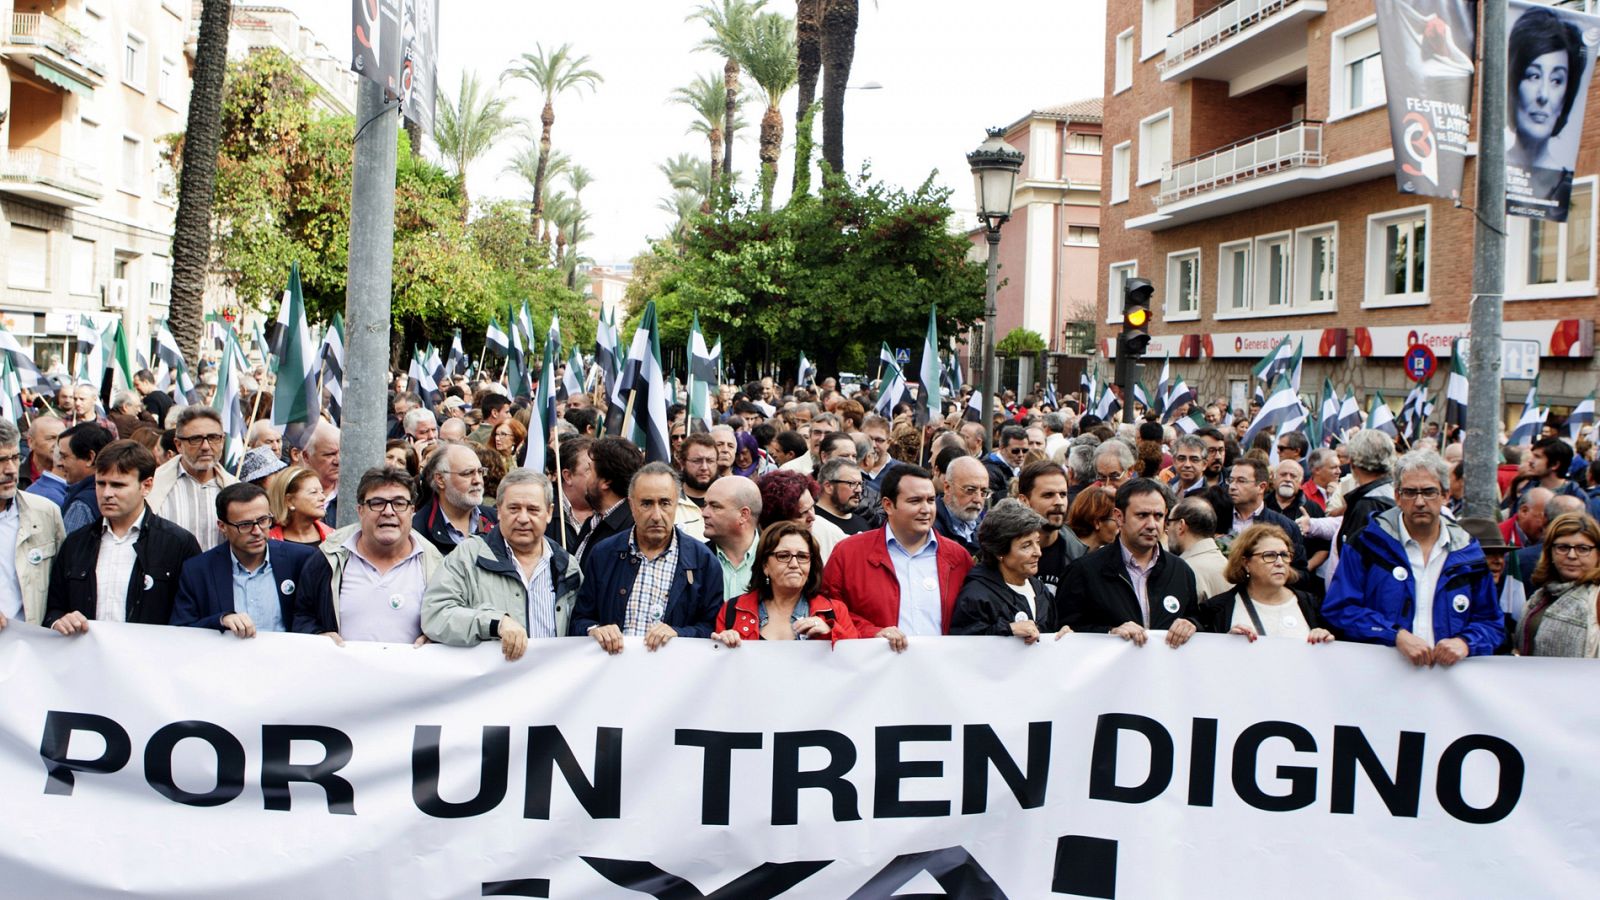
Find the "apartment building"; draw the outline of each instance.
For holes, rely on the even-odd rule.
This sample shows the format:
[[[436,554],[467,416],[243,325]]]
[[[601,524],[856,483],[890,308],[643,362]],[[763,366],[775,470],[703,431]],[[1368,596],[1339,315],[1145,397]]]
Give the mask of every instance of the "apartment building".
[[[264,5],[243,5],[236,3],[232,6],[228,48],[230,60],[239,61],[254,52],[266,49],[278,49],[295,62],[305,76],[317,84],[320,89],[313,101],[314,108],[332,115],[355,115],[357,75],[351,69],[347,49],[343,56],[337,54],[303,23],[293,11],[280,6]],[[199,5],[196,1],[193,16],[198,23]]]
[[[1286,333],[1305,343],[1307,392],[1320,389],[1324,376],[1360,392],[1381,389],[1395,404],[1409,387],[1401,363],[1411,344],[1425,343],[1440,359],[1434,387],[1441,391],[1454,339],[1467,335],[1473,258],[1475,160],[1468,159],[1463,193],[1467,206],[1397,193],[1378,40],[1372,0],[1126,0],[1108,4],[1101,252],[1101,352],[1113,353],[1125,279],[1144,276],[1154,283],[1151,356],[1207,362],[1184,372],[1206,398],[1246,396],[1250,367]],[[1600,171],[1600,118],[1591,110],[1584,122],[1569,219],[1564,225],[1509,218],[1504,336],[1539,358],[1541,396],[1559,411],[1594,389],[1596,173]],[[1527,382],[1507,381],[1505,397],[1519,405]]]
[[[136,346],[146,346],[152,322],[167,318],[176,184],[161,156],[161,138],[183,130],[191,84],[190,3],[186,0],[20,0],[0,7],[0,243],[0,319],[35,355],[42,368],[62,367],[79,315],[92,315],[101,326],[119,316]]]

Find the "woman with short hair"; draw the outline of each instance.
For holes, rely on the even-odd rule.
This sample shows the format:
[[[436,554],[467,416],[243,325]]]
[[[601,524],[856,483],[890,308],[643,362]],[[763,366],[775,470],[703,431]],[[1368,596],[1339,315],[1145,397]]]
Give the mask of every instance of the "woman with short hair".
[[[1289,537],[1280,527],[1270,524],[1255,524],[1244,529],[1232,542],[1224,578],[1235,586],[1232,590],[1206,599],[1200,606],[1200,617],[1205,629],[1211,633],[1243,635],[1251,642],[1262,637],[1303,639],[1306,643],[1327,643],[1335,638],[1317,603],[1307,593],[1290,588],[1298,576],[1292,567],[1293,551]]]
[[[1528,601],[1515,633],[1513,647],[1517,655],[1589,658],[1600,658],[1600,626],[1597,622],[1597,604],[1600,600],[1600,524],[1586,514],[1573,512],[1559,516],[1546,525],[1540,557],[1531,578],[1538,589]]]
[[[984,517],[977,531],[978,557],[958,594],[952,615],[950,634],[1014,636],[1031,645],[1045,633],[1054,631],[1058,639],[1072,629],[1058,625],[1059,615],[1050,589],[1036,576],[1042,552],[1042,532],[1049,525],[1044,518],[1013,498],[998,502]]]
[[[1068,526],[1091,552],[1116,540],[1119,530],[1115,514],[1115,496],[1113,491],[1106,487],[1092,486],[1084,489],[1070,505],[1067,522]]]
[[[268,533],[268,539],[311,545],[320,544],[334,530],[322,521],[326,508],[326,497],[319,478],[312,469],[294,465],[270,481],[267,491],[270,509],[275,523]]]

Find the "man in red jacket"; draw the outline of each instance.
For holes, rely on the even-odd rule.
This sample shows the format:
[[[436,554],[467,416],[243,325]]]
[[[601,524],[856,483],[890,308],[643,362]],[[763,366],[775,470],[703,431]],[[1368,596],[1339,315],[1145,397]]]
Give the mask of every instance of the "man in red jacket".
[[[908,637],[947,634],[956,596],[973,562],[967,551],[951,540],[939,538],[933,529],[937,499],[930,472],[920,467],[900,463],[885,474],[880,491],[887,518],[886,527],[861,532],[836,545],[823,572],[821,592],[827,599],[842,601],[850,611],[861,637],[885,637],[897,652],[905,649]]]

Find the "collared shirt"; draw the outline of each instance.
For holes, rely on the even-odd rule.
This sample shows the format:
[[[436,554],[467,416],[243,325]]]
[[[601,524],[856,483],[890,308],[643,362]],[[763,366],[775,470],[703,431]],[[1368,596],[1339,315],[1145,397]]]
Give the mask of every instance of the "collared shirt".
[[[791,628],[801,619],[809,616],[809,602],[803,598],[798,600],[789,617],[789,623]],[[769,611],[765,602],[758,602],[758,629],[764,629],[770,620]],[[796,633],[793,637],[797,640],[809,640],[809,635]]]
[[[421,635],[420,606],[425,583],[421,543],[413,538],[408,556],[384,573],[359,553],[358,544],[361,532],[357,529],[342,546],[350,553],[340,582],[339,629],[344,640],[376,641],[411,644]]]
[[[9,619],[22,619],[24,615],[23,602],[16,567],[16,550],[20,529],[20,505],[14,497],[4,510],[0,512],[0,611]]]
[[[1229,535],[1235,535],[1254,523],[1256,518],[1260,515],[1265,506],[1264,501],[1246,515],[1241,517],[1238,510],[1235,506],[1232,528]]]
[[[938,579],[937,534],[931,528],[923,545],[913,556],[897,539],[892,528],[885,527],[887,551],[895,571],[900,593],[900,601],[897,626],[906,636],[938,636],[943,633],[942,602]]]
[[[946,509],[950,511],[949,526],[956,537],[970,544],[975,544],[977,531],[980,520],[976,518],[970,521],[964,520],[959,516],[947,505]]]
[[[747,550],[741,559],[736,561],[727,557],[720,546],[713,546],[723,574],[724,602],[733,599],[745,593],[749,588],[760,539],[759,530],[753,534]],[[813,565],[819,564],[813,560]]]
[[[1150,623],[1150,608],[1148,594],[1148,579],[1162,552],[1159,546],[1155,548],[1148,564],[1141,566],[1134,558],[1126,545],[1119,538],[1118,543],[1124,567],[1140,607],[1142,619],[1141,624],[1148,627]]]
[[[437,506],[436,513],[445,519],[447,536],[453,545],[459,545],[468,537],[482,533],[482,527],[484,520],[479,507],[473,507],[468,514],[469,533],[465,534],[458,530],[445,514],[441,503]]]
[[[109,520],[102,520],[101,527],[103,531],[96,566],[97,601],[95,619],[99,621],[126,622],[128,589],[137,561],[135,543],[141,534],[146,513],[142,512],[125,536],[119,538],[113,533]]]
[[[1438,536],[1432,548],[1427,563],[1423,562],[1423,549],[1420,543],[1414,539],[1402,520],[1403,545],[1410,567],[1410,575],[1414,580],[1414,590],[1415,602],[1411,632],[1431,646],[1435,642],[1433,614],[1434,610],[1434,597],[1447,557],[1448,534],[1445,526],[1441,522]]]
[[[636,529],[630,529],[627,550],[639,568],[626,606],[622,630],[625,636],[642,636],[664,616],[673,579],[678,567],[679,550],[677,529],[673,530],[668,547],[653,560],[643,556],[636,542]]]
[[[221,542],[221,535],[216,523],[216,497],[222,486],[214,465],[211,479],[203,483],[197,480],[180,460],[177,469],[176,479],[158,514],[188,531],[196,537],[202,551],[211,549]]]
[[[578,547],[574,555],[586,560],[589,546],[592,542],[594,533],[598,526],[616,510],[627,502],[627,498],[623,498],[602,512],[598,512],[590,517],[582,532]]]
[[[285,632],[277,586],[269,556],[264,557],[260,565],[253,571],[246,568],[230,548],[229,555],[231,565],[233,596],[233,609],[248,616],[258,632]]]
[[[550,573],[550,553],[548,548],[541,544],[542,553],[531,569],[525,569],[514,553],[510,552],[525,590],[527,632],[530,638],[558,637],[555,610],[555,595],[552,577]]]

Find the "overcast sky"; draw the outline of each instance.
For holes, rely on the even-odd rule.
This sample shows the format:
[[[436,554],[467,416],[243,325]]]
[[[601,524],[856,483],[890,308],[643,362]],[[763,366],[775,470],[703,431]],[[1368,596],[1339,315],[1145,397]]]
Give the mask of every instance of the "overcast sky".
[[[883,89],[848,92],[844,149],[851,173],[870,161],[876,178],[911,187],[937,169],[957,209],[973,209],[971,178],[963,156],[983,141],[985,127],[1012,123],[1032,109],[1103,93],[1104,0],[882,0],[862,2],[851,84],[880,83]],[[698,4],[681,0],[588,0],[577,4],[536,0],[442,0],[439,71],[440,93],[454,95],[463,69],[474,69],[491,82],[521,53],[570,41],[606,79],[595,93],[557,98],[553,145],[590,170],[596,182],[583,193],[594,236],[583,251],[601,264],[628,261],[671,224],[656,203],[670,192],[656,164],[682,151],[707,156],[705,139],[685,133],[692,112],[667,100],[672,89],[702,72],[721,71],[722,60],[693,49],[705,26],[683,20]],[[347,0],[278,0],[295,11],[336,53],[348,55],[351,5]],[[473,198],[525,196],[520,180],[503,172],[516,143],[510,139],[468,171]],[[780,161],[780,193],[792,178],[793,92],[784,103],[786,149]],[[752,127],[735,143],[735,167],[748,174],[756,168],[756,129]],[[516,113],[536,123],[541,108],[530,85],[515,81]],[[771,0],[768,7],[793,15],[792,0]],[[744,115],[754,126],[765,107],[753,104]],[[815,131],[820,156],[820,120]]]

